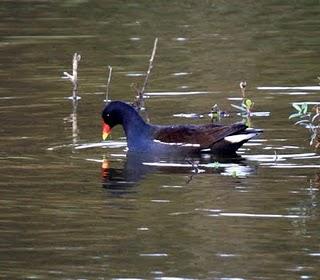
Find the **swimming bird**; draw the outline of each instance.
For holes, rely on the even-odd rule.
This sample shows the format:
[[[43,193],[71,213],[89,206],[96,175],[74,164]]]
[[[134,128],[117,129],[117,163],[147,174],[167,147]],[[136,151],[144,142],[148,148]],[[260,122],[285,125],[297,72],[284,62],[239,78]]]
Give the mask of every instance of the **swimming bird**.
[[[103,139],[105,140],[110,133],[112,128],[117,125],[122,125],[127,139],[127,143],[129,151],[137,152],[174,154],[175,153],[184,153],[188,154],[193,153],[209,152],[221,156],[226,156],[235,155],[237,150],[246,142],[262,133],[260,130],[249,128],[244,123],[237,123],[230,125],[215,124],[193,125],[155,125],[146,123],[136,110],[135,108],[128,104],[120,101],[111,101],[104,109],[102,113],[103,123]]]

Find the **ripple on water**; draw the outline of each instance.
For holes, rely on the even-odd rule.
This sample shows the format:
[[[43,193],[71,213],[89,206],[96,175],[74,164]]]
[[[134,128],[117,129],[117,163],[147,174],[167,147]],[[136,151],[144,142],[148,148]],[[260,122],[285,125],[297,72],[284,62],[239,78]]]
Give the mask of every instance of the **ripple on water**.
[[[125,75],[129,77],[140,77],[145,76],[145,73],[143,72],[127,72]]]
[[[320,257],[320,252],[318,253],[311,253],[308,255],[313,256]]]
[[[182,91],[180,92],[148,92],[144,94],[147,96],[179,96],[192,95],[196,95],[212,93],[214,92],[204,91]]]
[[[176,73],[172,73],[171,75],[176,76],[186,76],[191,74],[191,72],[174,72]]]
[[[307,165],[295,164],[274,164],[272,165],[268,165],[272,168],[290,168],[288,169],[297,168],[320,168],[320,165],[312,164]]]
[[[228,166],[224,168],[224,172],[221,172],[221,175],[230,176],[235,176],[238,178],[244,178],[248,176],[254,172],[253,168],[249,166],[238,165],[234,165],[232,166]]]
[[[173,114],[174,117],[187,118],[194,119],[199,118],[203,118],[204,116],[203,114],[191,113],[176,113],[178,114]]]
[[[318,91],[320,90],[320,86],[261,86],[256,88],[259,90],[297,90],[314,91]]]
[[[142,253],[140,254],[139,255],[139,256],[146,257],[166,257],[169,255],[166,253]]]
[[[299,92],[290,91],[288,92],[272,92],[269,94],[276,95],[290,95],[295,96],[304,95],[317,94],[317,92],[316,91],[310,92],[301,92],[303,91]]]
[[[249,160],[256,161],[266,162],[273,161],[283,161],[289,159],[311,159],[316,158],[319,156],[317,154],[313,153],[303,153],[299,154],[275,154],[271,155],[269,154],[249,155],[243,155],[243,157]]]
[[[139,41],[142,39],[139,37],[130,37],[129,39],[132,41]]]
[[[173,39],[179,42],[184,42],[188,40],[187,38],[183,37],[178,37]]]
[[[47,148],[47,150],[52,151],[61,149],[65,148],[69,148],[71,147],[75,149],[76,150],[88,149],[93,148],[117,148],[126,147],[127,145],[126,141],[118,141],[108,140],[110,141],[93,143],[73,144],[64,144],[52,147]]]
[[[207,212],[210,213],[206,216],[213,217],[234,217],[253,218],[276,218],[295,219],[304,219],[309,217],[310,216],[300,215],[283,214],[263,213],[248,213],[228,212],[223,212],[222,210],[218,209],[203,209],[199,208],[201,209],[195,209],[195,211]]]
[[[271,112],[266,112],[268,111],[264,112],[262,111],[260,112],[251,112],[250,114],[251,116],[260,117],[267,117],[271,115]]]
[[[145,280],[142,278],[133,278],[127,277],[129,278],[112,278],[112,280]]]
[[[0,100],[6,100],[17,99],[22,98],[24,97],[12,96],[3,96],[5,97],[0,97]]]
[[[80,144],[75,147],[75,149],[79,150],[80,149],[85,149],[101,147],[104,148],[117,148],[126,147],[127,145],[128,144],[124,141],[120,141],[108,140],[110,141],[94,143]]]
[[[160,280],[196,280],[193,278],[177,277],[157,277],[153,279]],[[228,278],[228,280],[233,280],[230,278]]]

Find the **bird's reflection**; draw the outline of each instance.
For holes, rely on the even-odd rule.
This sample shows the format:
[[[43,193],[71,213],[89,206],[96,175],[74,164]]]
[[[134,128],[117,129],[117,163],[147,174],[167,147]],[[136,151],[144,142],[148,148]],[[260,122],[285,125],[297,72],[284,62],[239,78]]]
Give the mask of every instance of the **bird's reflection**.
[[[102,169],[103,187],[115,195],[135,192],[136,190],[135,186],[140,182],[149,174],[157,173],[172,174],[186,174],[186,184],[190,183],[194,177],[202,173],[213,173],[232,176],[239,178],[247,176],[255,172],[255,166],[248,165],[248,162],[244,159],[240,157],[234,158],[218,158],[212,155],[206,154],[204,155],[176,157],[172,158],[151,154],[131,153],[127,153],[125,162],[123,168],[112,168],[112,161],[109,162],[106,156],[103,158]]]

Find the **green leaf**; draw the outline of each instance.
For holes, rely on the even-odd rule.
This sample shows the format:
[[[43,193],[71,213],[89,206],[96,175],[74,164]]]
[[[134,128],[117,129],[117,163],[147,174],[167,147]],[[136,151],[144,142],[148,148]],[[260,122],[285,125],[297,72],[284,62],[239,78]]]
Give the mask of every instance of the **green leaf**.
[[[294,113],[290,115],[289,118],[290,119],[297,118],[295,117],[300,117],[303,115],[300,113]]]
[[[251,99],[247,99],[246,102],[247,107],[249,107],[253,106],[253,103]]]
[[[303,111],[302,110],[299,104],[295,103],[292,103],[292,106],[299,112]]]
[[[307,103],[303,103],[302,106],[302,114],[307,114],[308,110],[308,104]]]
[[[244,102],[244,104],[247,109],[251,109],[253,107],[254,103],[254,101],[253,103],[251,99],[245,99]]]

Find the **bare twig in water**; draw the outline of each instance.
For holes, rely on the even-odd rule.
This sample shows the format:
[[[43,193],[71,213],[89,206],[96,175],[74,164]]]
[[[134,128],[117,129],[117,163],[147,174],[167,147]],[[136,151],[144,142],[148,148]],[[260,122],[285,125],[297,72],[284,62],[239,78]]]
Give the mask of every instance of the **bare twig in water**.
[[[153,49],[149,62],[149,66],[147,71],[143,85],[140,91],[138,91],[137,101],[136,102],[138,109],[139,110],[143,108],[144,108],[144,96],[145,90],[147,86],[149,77],[152,69],[153,69],[153,64],[157,48],[158,38],[155,38]]]
[[[140,93],[142,96],[143,98],[143,95],[147,86],[148,81],[151,71],[153,67],[153,63],[155,56],[157,47],[158,39],[159,38],[155,38],[153,50],[149,61],[149,65],[146,76],[144,82],[144,83],[141,89]]]
[[[106,88],[106,96],[105,103],[108,103],[109,101],[109,89],[111,80],[112,72],[112,67],[110,66],[108,66],[109,72],[107,83]]]
[[[72,99],[75,100],[79,99],[81,98],[77,96],[78,90],[78,64],[81,59],[81,55],[77,53],[74,53],[73,60],[73,68],[72,75],[67,72],[63,72],[64,76],[61,78],[66,79],[67,79],[71,81],[73,85],[73,92]]]
[[[245,98],[245,92],[247,84],[247,82],[245,81],[241,81],[239,85],[240,86],[240,90],[243,98]]]

